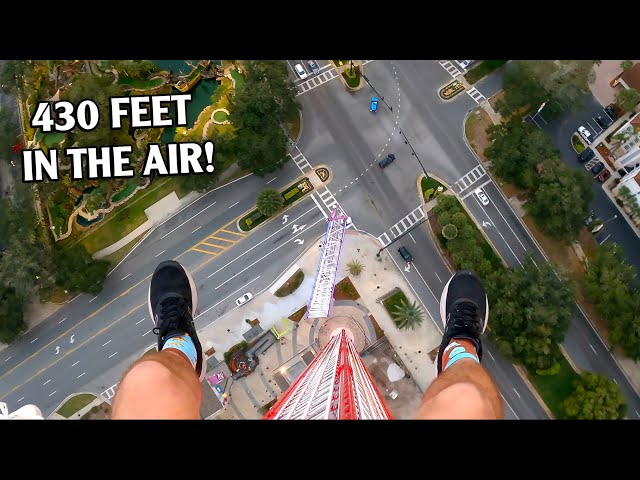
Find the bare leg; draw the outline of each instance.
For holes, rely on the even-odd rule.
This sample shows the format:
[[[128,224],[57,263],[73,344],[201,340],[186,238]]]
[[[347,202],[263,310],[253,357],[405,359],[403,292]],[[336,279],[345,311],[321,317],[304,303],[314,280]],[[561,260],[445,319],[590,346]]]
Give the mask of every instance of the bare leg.
[[[421,419],[502,419],[504,414],[499,391],[493,379],[479,363],[470,359],[462,359],[454,364],[444,371],[434,380],[425,393],[422,404],[417,413],[416,418]]]
[[[179,351],[168,349],[148,355],[136,362],[125,374],[119,385],[112,407],[112,419],[200,419],[201,388],[198,378],[190,361]]]

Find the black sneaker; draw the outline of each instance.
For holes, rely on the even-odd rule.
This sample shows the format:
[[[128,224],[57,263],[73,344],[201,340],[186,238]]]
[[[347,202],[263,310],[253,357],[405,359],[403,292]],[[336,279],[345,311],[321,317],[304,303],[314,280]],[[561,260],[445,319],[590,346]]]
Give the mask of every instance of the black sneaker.
[[[154,334],[158,335],[158,351],[162,350],[167,339],[173,336],[187,333],[194,343],[197,354],[195,371],[202,382],[206,370],[203,366],[203,359],[202,348],[195,330],[193,319],[194,314],[197,308],[197,291],[192,277],[181,264],[172,260],[161,262],[154,271],[151,280],[148,295],[148,301],[149,311],[156,326],[153,330]]]
[[[442,342],[437,356],[437,367],[438,373],[442,373],[442,353],[453,338],[467,339],[475,344],[479,361],[482,357],[482,348],[480,336],[486,328],[489,311],[488,301],[484,287],[479,277],[473,272],[469,270],[464,270],[455,273],[445,286],[440,299],[440,308],[441,318],[445,328]]]

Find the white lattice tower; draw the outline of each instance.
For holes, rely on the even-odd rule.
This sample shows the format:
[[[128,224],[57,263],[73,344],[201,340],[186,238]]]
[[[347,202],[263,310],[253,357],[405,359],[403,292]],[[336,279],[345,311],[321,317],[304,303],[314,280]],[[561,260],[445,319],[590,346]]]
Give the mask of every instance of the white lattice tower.
[[[366,369],[353,343],[351,332],[343,328],[336,331],[328,343],[301,375],[287,390],[262,418],[267,419],[391,419],[390,414],[370,375]]]
[[[344,237],[348,221],[348,217],[344,212],[337,202],[336,205],[327,220],[327,229],[325,235],[323,246],[312,293],[306,314],[307,318],[323,318],[329,316],[333,302],[333,295],[336,277],[340,259]]]

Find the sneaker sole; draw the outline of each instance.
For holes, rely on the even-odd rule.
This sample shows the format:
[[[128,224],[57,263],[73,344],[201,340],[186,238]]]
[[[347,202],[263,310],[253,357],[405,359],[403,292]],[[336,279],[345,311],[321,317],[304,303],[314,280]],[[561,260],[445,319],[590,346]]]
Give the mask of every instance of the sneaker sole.
[[[448,288],[450,283],[454,277],[452,276],[449,280],[445,286],[441,295],[440,302],[440,310],[441,320],[443,324],[444,329],[446,330],[446,297],[448,292]],[[485,292],[485,300],[486,304],[485,309],[486,312],[483,324],[482,333],[484,333],[488,322],[489,309],[488,299]]]
[[[197,291],[194,280],[190,273],[180,264],[177,262],[175,262],[183,271],[187,276],[192,294],[192,315],[194,319],[194,330],[195,328],[195,319],[197,310],[198,296]],[[204,352],[202,354],[202,367],[201,374],[198,381],[202,382],[204,380],[206,373],[206,360]],[[150,317],[153,322],[154,318],[150,301],[150,291],[151,283],[148,290],[148,296],[147,300]],[[199,339],[195,339],[191,339],[195,342],[196,340],[199,344]],[[200,349],[202,350],[201,344]]]

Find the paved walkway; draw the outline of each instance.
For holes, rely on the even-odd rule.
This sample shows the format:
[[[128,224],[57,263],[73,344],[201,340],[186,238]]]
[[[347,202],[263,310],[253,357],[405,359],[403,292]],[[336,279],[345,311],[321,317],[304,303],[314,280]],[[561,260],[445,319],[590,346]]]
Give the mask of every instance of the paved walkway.
[[[347,262],[358,258],[365,266],[365,270],[357,277],[349,276],[361,297],[356,302],[336,301],[331,317],[340,316],[358,324],[355,328],[369,342],[376,341],[372,322],[367,322],[364,312],[369,312],[382,329],[408,369],[422,393],[436,376],[436,368],[428,353],[440,345],[441,334],[426,310],[425,320],[417,330],[409,332],[398,330],[381,302],[381,297],[399,287],[411,302],[417,299],[402,275],[387,255],[383,254],[381,260],[376,260],[376,254],[381,246],[377,240],[364,233],[350,230],[346,233],[341,263],[337,277],[339,281],[348,274]],[[259,408],[279,396],[287,385],[279,385],[276,376],[279,371],[296,371],[295,379],[302,372],[307,363],[301,360],[305,354],[307,361],[321,349],[317,343],[327,319],[303,319],[259,357],[260,363],[255,372],[234,382],[231,388],[230,401],[213,417],[217,419],[260,418]],[[306,275],[301,286],[291,295],[281,298],[276,297],[267,289],[246,304],[217,319],[211,318],[210,323],[199,332],[200,340],[208,347],[214,346],[216,358],[222,358],[224,352],[244,339],[241,335],[250,328],[245,319],[259,319],[261,328],[266,331],[307,304],[313,287],[314,276],[320,255],[320,238],[295,262]],[[289,266],[284,265],[283,271],[288,270]]]

